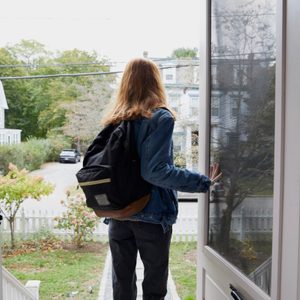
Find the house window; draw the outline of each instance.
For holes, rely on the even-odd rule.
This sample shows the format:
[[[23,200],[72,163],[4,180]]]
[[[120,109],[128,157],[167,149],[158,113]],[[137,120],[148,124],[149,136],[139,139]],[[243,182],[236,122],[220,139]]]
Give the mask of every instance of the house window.
[[[198,108],[196,107],[191,107],[190,110],[192,118],[193,116],[197,116],[198,114]]]
[[[199,100],[199,96],[197,96],[191,95],[190,97],[193,103],[197,103]]]
[[[234,83],[235,85],[239,85],[243,86],[247,84],[247,66],[245,65],[237,65],[233,66],[233,77]]]
[[[212,97],[211,100],[211,116],[214,117],[219,117],[220,100],[218,97],[217,97]]]
[[[232,98],[230,102],[230,109],[231,117],[235,117],[233,118],[237,117],[238,113],[238,103],[239,99],[233,98]]]
[[[166,74],[166,80],[173,80],[173,74]]]
[[[217,65],[211,65],[211,84],[213,85],[217,85]]]

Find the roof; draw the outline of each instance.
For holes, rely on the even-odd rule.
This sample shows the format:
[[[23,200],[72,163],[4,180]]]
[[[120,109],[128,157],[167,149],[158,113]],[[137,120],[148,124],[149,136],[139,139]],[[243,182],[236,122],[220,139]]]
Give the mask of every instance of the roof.
[[[3,87],[1,80],[0,83],[0,108],[4,109],[8,109],[8,107],[7,103],[6,98]]]

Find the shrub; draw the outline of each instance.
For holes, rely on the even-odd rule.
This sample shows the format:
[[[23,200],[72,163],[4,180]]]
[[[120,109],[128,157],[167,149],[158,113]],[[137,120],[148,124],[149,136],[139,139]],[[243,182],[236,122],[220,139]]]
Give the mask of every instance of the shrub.
[[[54,136],[48,137],[47,142],[48,140],[49,145],[49,149],[47,159],[47,161],[57,161],[60,153],[62,149],[66,149],[71,148],[71,144],[70,140],[66,138],[67,137],[60,135],[56,135],[58,136]]]
[[[24,167],[29,170],[34,170],[40,168],[40,167],[43,163],[47,161],[48,153],[49,153],[50,143],[47,141],[49,140],[32,138],[26,142],[21,144],[23,154],[24,158]]]
[[[32,176],[28,175],[28,171],[24,169],[20,170],[13,164],[9,164],[9,172],[4,176],[0,176],[0,206],[4,216],[8,221],[10,226],[11,236],[11,245],[13,249],[15,245],[14,241],[15,237],[14,232],[16,215],[20,207],[26,198],[30,198],[34,199],[39,200],[41,196],[48,195],[53,191],[54,187],[53,185],[44,181],[42,177],[38,176]]]
[[[7,174],[8,170],[9,163],[13,163],[13,164],[18,166],[20,169],[24,168],[24,158],[23,154],[22,149],[19,145],[4,145],[0,146],[0,170],[4,175]]]
[[[83,246],[83,242],[87,240],[91,237],[99,219],[90,208],[87,207],[84,198],[82,194],[77,193],[73,196],[68,195],[66,203],[65,201],[60,202],[66,207],[66,212],[63,213],[61,217],[57,217],[55,218],[58,223],[56,227],[60,229],[72,230],[72,240],[78,248]]]
[[[44,163],[48,161],[57,161],[60,151],[64,148],[69,148],[71,143],[62,136],[58,136],[56,137],[51,137],[47,139],[43,139],[31,138],[27,141],[20,144],[6,145],[0,146],[0,171],[5,175],[8,171],[8,167],[9,163],[13,163],[15,165],[20,169],[24,168],[30,171],[37,169]]]

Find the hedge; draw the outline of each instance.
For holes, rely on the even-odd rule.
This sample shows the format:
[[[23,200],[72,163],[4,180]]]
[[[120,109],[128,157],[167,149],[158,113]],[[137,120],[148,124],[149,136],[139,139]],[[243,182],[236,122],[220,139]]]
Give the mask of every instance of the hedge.
[[[42,164],[46,162],[58,160],[58,157],[61,150],[65,148],[70,148],[70,142],[63,137],[57,136],[59,137],[55,137],[44,139],[39,139],[33,138],[29,139],[25,142],[19,144],[7,145],[0,145],[0,171],[4,176],[8,171],[8,166],[10,162],[18,166],[19,169],[25,168],[30,171],[37,169],[39,169]]]

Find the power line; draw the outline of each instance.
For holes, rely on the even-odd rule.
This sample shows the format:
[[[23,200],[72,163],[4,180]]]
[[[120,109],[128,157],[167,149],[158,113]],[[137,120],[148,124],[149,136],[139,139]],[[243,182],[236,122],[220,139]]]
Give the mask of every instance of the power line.
[[[81,66],[110,67],[115,66],[113,65],[124,64],[128,62],[122,61],[116,61],[114,62],[109,63],[111,64],[106,64],[94,62],[86,62],[70,63],[66,63],[46,64],[33,64],[35,63],[29,64],[0,64],[0,68],[33,68],[54,67],[58,67],[77,66]],[[175,60],[176,62],[176,59],[164,58],[160,59],[151,59],[152,61],[159,62],[170,62]],[[186,61],[188,60],[184,60],[182,61]]]
[[[82,66],[103,67],[112,67],[115,65],[128,63],[124,61],[114,61],[116,62],[112,62],[109,64],[105,64],[94,62],[88,62],[68,63],[46,64],[0,64],[0,69],[3,68],[30,68],[34,69],[46,67],[63,67]],[[224,54],[214,55],[210,57],[212,58],[231,57],[244,56],[252,54],[272,54],[271,50],[268,52],[252,52],[246,53],[228,54]],[[178,61],[178,59],[166,58],[160,58],[162,59],[156,58],[158,59],[151,59],[152,61],[164,63]],[[197,59],[190,60],[184,59],[179,59],[180,61],[185,62],[190,62],[197,61]],[[194,64],[188,64],[197,66],[199,64],[192,63]]]
[[[69,63],[51,64],[4,64],[0,65],[0,68],[35,68],[52,67],[56,67],[75,66],[85,66],[106,67],[110,67],[113,65],[109,64],[105,64],[93,62],[87,62],[85,63]]]
[[[83,73],[63,74],[56,74],[40,75],[20,76],[18,76],[0,77],[0,80],[17,80],[21,79],[25,80],[30,79],[41,79],[50,78],[67,77],[71,77],[90,76],[97,76],[106,75],[119,74],[124,72],[122,71],[110,71],[108,72],[93,72]],[[179,68],[188,67],[191,65],[178,65],[174,66],[169,66],[161,67],[158,69],[168,69]]]

